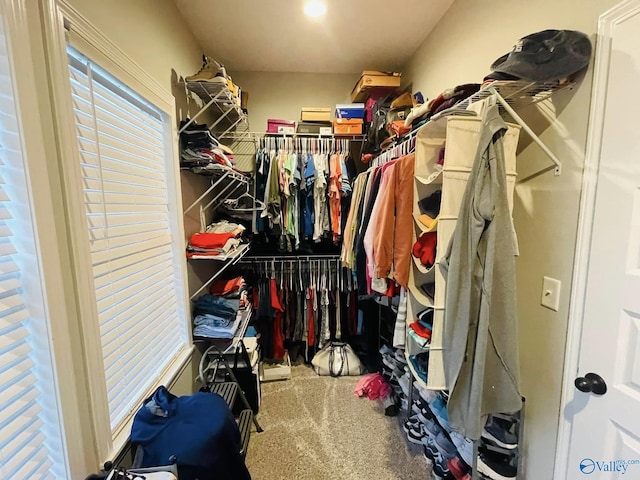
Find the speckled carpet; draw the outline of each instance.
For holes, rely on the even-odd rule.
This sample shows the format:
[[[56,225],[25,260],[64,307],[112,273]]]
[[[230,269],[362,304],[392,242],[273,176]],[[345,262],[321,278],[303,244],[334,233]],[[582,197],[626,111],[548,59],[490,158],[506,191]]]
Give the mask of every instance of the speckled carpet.
[[[252,432],[246,462],[254,480],[429,480],[431,470],[421,454],[421,449],[409,443],[400,425],[404,417],[386,417],[379,402],[357,397],[352,393],[359,377],[319,377],[308,366],[293,366],[291,380],[263,383],[262,388],[263,397],[258,419],[265,432]]]

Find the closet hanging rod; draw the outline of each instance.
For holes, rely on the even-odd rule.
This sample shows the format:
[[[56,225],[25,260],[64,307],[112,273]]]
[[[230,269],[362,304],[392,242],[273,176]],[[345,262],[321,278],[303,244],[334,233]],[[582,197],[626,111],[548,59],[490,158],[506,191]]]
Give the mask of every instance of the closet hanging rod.
[[[266,138],[294,138],[298,137],[303,138],[312,138],[329,139],[333,138],[338,139],[342,139],[355,141],[364,140],[367,135],[361,134],[352,134],[354,135],[346,134],[345,135],[339,134],[331,134],[327,135],[304,133],[295,133],[291,134],[262,132],[252,132],[248,131],[241,134],[242,135],[238,135],[239,139],[243,139],[248,140],[249,138],[253,139]],[[234,133],[226,135],[227,138],[232,139],[234,138]]]
[[[242,258],[241,263],[256,263],[270,261],[295,262],[305,260],[305,261],[320,260],[340,260],[340,254],[312,254],[310,255],[294,255],[286,256],[288,255],[272,256],[246,256]]]

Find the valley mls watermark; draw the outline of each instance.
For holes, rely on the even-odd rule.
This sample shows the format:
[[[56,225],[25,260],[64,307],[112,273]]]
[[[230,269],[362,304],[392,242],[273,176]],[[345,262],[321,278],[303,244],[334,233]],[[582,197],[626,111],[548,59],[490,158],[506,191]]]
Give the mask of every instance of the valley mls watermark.
[[[610,473],[618,473],[622,475],[626,474],[628,469],[635,466],[640,466],[640,459],[628,460],[623,460],[597,461],[590,458],[586,458],[581,461],[579,467],[581,472],[586,475],[589,475],[595,472]]]

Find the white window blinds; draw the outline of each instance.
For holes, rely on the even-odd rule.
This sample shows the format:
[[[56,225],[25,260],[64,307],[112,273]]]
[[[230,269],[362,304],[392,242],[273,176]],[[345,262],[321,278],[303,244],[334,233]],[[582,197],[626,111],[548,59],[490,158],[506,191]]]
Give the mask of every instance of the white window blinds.
[[[89,239],[111,424],[113,430],[140,406],[141,400],[188,342],[187,326],[179,299],[183,298],[176,257],[172,242],[172,223],[167,182],[166,126],[164,114],[74,49],[68,46],[69,69],[81,164]]]
[[[60,428],[57,397],[49,347],[50,338],[45,313],[30,202],[21,147],[19,123],[13,93],[13,84],[6,38],[4,34],[2,10],[0,6],[0,478],[18,480],[67,478]]]

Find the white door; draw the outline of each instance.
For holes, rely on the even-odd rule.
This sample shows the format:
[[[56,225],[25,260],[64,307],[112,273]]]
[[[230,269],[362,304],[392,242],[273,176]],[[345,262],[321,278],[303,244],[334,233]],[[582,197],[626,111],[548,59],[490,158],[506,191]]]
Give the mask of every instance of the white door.
[[[640,1],[634,0],[620,5],[601,18],[599,36],[603,46],[598,51],[594,92],[596,105],[590,121],[590,136],[600,136],[599,168],[597,172],[591,238],[585,273],[582,334],[580,338],[577,374],[566,380],[576,380],[582,390],[597,390],[606,384],[606,393],[581,392],[575,385],[568,393],[562,414],[572,424],[565,475],[556,473],[556,479],[640,479]],[[591,138],[591,143],[597,156],[598,139]]]

